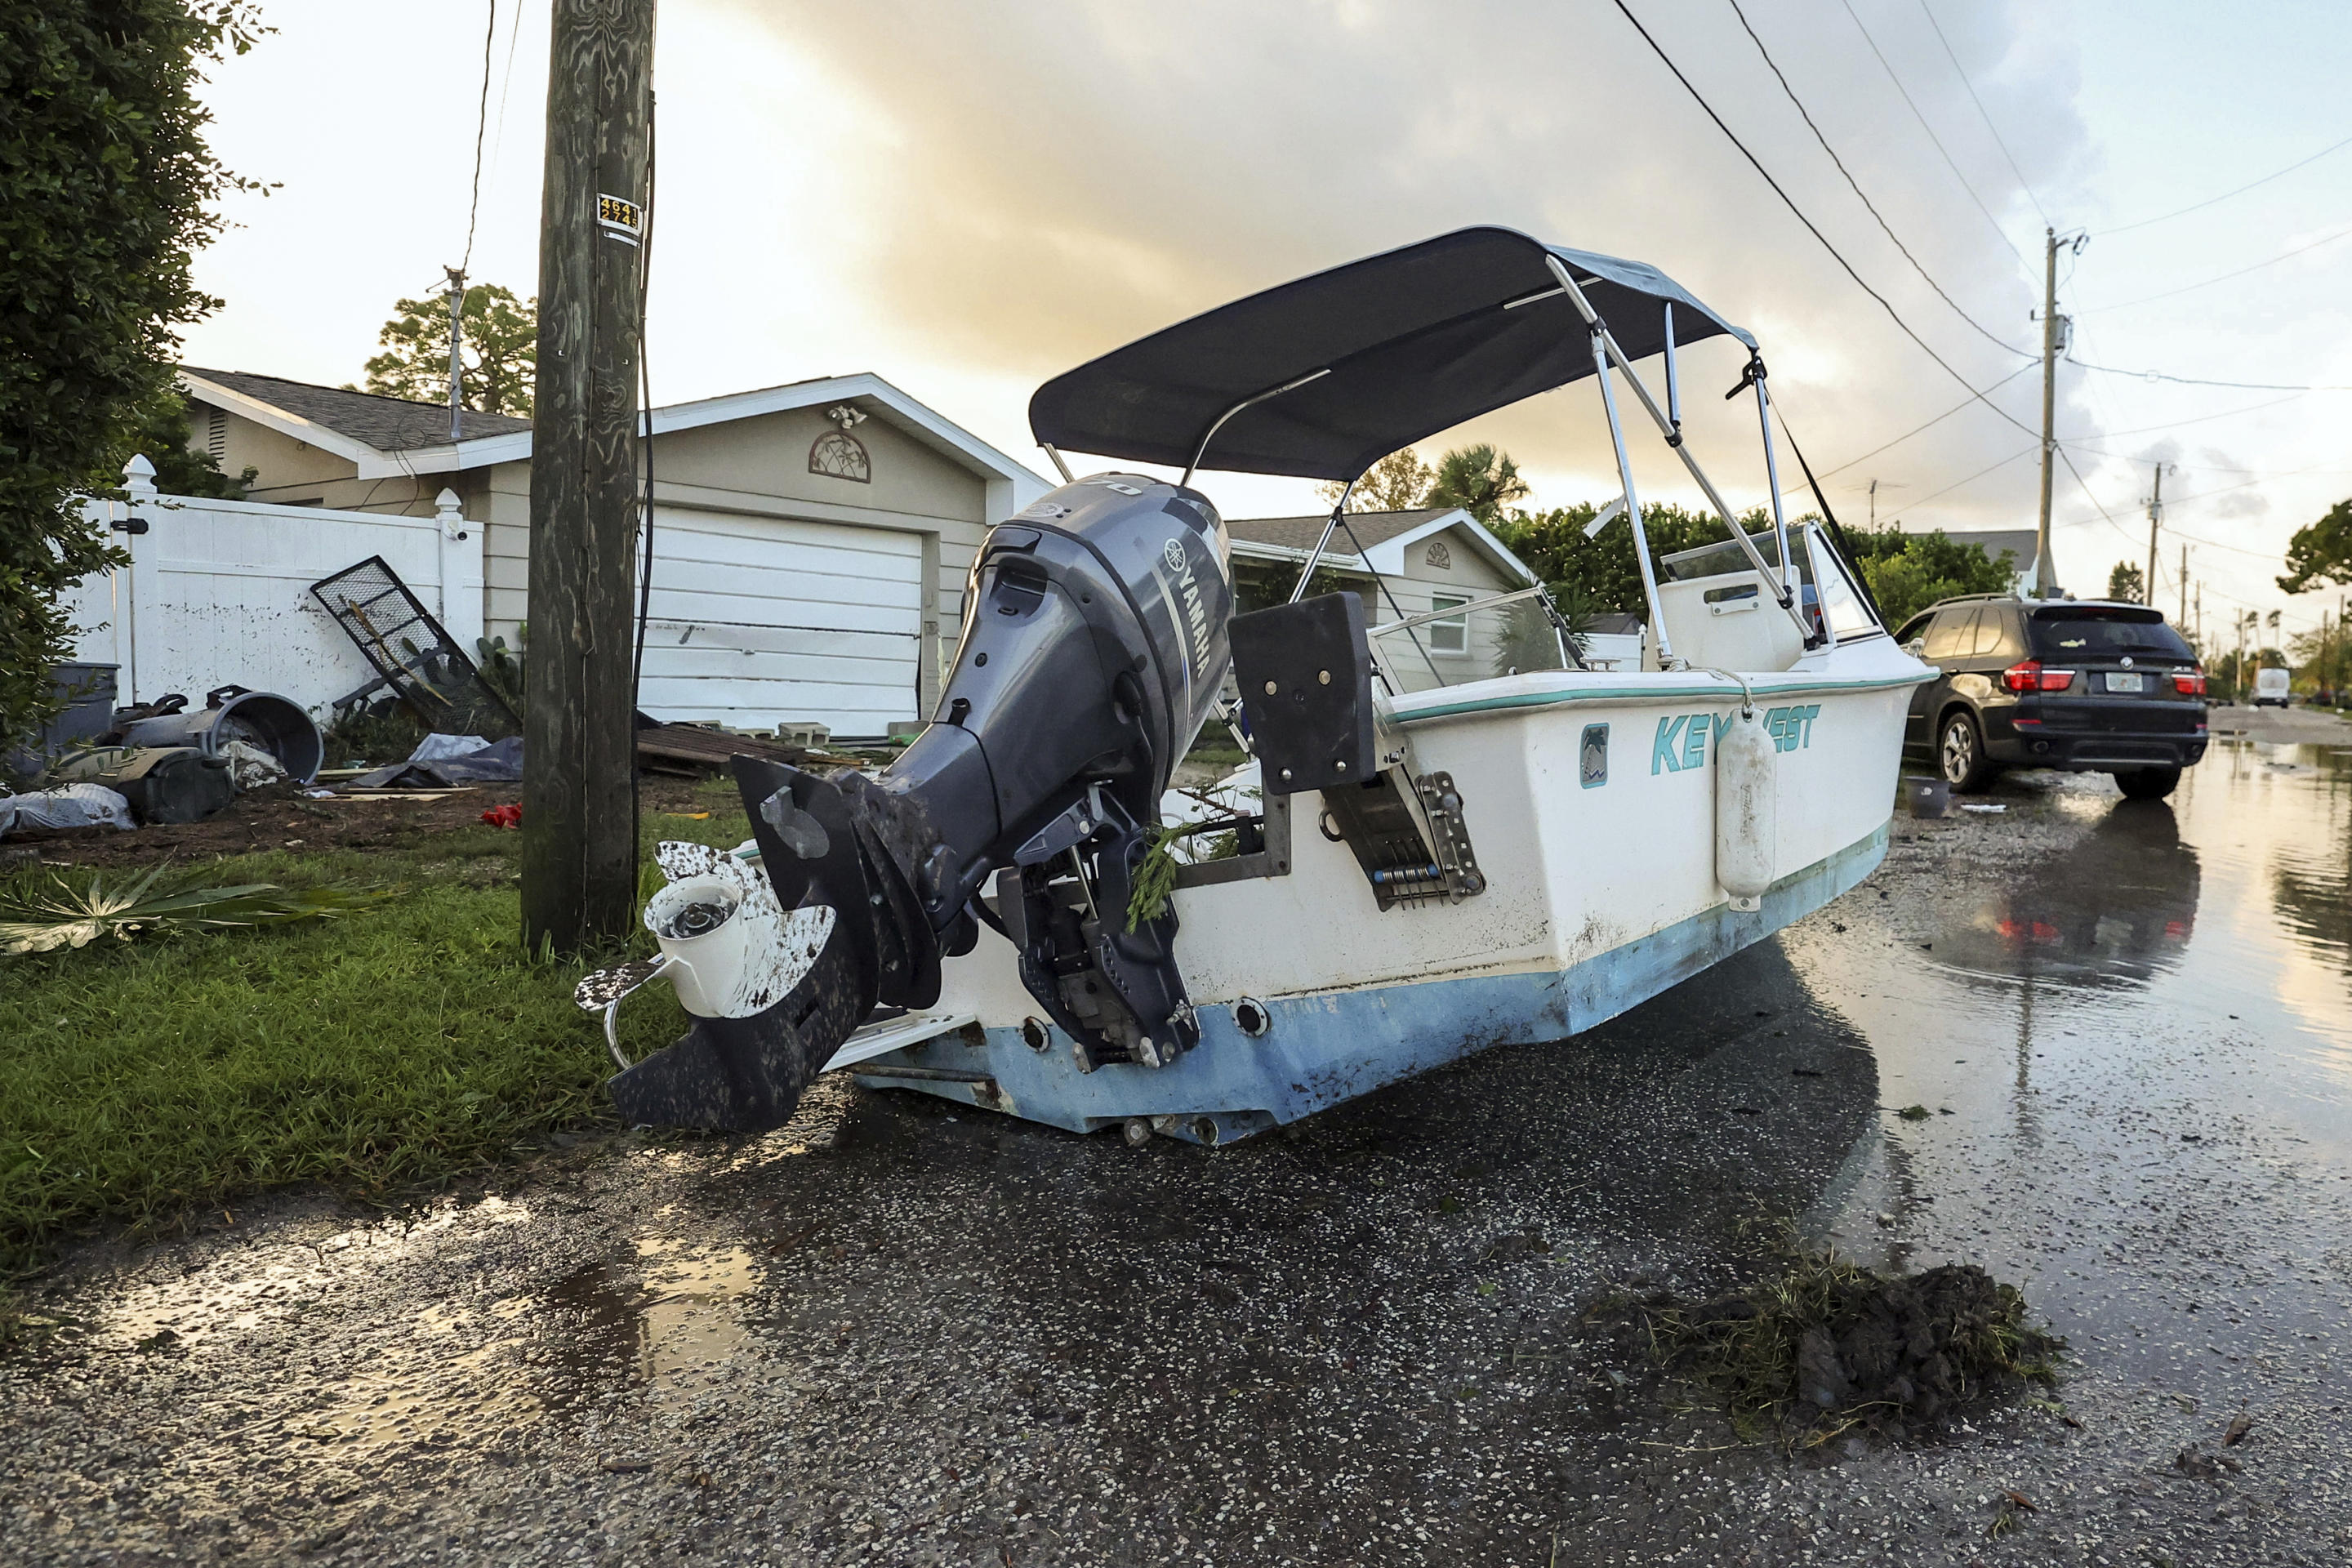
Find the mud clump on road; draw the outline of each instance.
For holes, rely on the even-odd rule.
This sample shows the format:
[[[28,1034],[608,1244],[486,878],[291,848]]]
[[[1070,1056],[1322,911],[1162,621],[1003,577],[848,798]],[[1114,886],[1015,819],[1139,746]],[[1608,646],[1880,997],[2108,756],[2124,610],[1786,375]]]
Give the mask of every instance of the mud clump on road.
[[[2026,1383],[2052,1384],[2063,1341],[2028,1323],[2022,1294],[1973,1265],[1944,1265],[1915,1276],[1879,1275],[1833,1255],[1793,1256],[1781,1271],[1738,1293],[1702,1303],[1653,1298],[1638,1310],[1653,1352],[1667,1371],[1719,1397],[1735,1429],[1750,1442],[1776,1435],[1793,1448],[1813,1447],[1857,1428],[1896,1440]]]

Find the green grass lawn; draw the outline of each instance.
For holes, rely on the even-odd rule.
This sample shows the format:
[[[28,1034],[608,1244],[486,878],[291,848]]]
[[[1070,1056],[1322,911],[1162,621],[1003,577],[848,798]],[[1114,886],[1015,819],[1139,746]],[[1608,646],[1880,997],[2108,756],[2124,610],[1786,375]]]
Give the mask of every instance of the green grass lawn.
[[[394,1194],[535,1150],[548,1132],[608,1117],[602,1084],[612,1069],[598,1019],[573,1007],[570,992],[589,963],[531,963],[520,951],[513,834],[474,826],[415,841],[394,852],[268,853],[180,869],[173,879],[390,888],[385,901],[337,919],[281,927],[101,942],[80,951],[0,960],[0,1275],[37,1266],[68,1237],[111,1221],[150,1227],[269,1188],[315,1182],[359,1194]],[[709,821],[647,815],[644,836],[734,845],[749,835],[730,785],[700,786]],[[622,1044],[635,1057],[669,1042],[686,1025],[667,987],[654,986],[622,1010]],[[4,879],[15,890],[50,873],[18,870]],[[646,887],[659,883],[647,857]]]

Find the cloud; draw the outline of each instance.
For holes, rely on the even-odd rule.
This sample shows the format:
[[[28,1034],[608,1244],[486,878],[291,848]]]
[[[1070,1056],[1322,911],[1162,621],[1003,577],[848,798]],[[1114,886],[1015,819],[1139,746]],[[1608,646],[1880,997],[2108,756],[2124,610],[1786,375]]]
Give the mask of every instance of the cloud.
[[[1275,6],[1228,0],[1159,7],[1083,0],[852,6],[737,0],[728,10],[854,102],[867,132],[824,148],[865,195],[834,268],[878,333],[962,370],[1035,381],[1186,315],[1304,273],[1470,223],[1508,223],[1569,244],[1648,259],[1762,337],[1779,395],[1817,463],[1832,467],[1948,409],[1967,395],[1835,267],[1609,5],[1485,0],[1445,5],[1370,0]],[[1780,0],[1748,0],[1747,11],[1826,135],[1906,243],[1972,315],[2023,350],[2035,348],[2040,220],[1916,7],[1861,7],[1886,56],[1983,198],[2032,252],[2033,275],[1937,153],[1854,26],[1841,13]],[[1720,0],[1643,5],[1644,24],[1856,267],[1948,360],[1981,387],[2025,361],[1986,342],[1934,297],[1847,189]],[[1946,7],[1945,28],[2032,184],[2045,196],[2084,178],[2091,161],[2065,47],[2027,36],[2021,7]],[[1605,483],[1607,445],[1587,390],[1483,420],[1469,435],[1503,440],[1561,501]],[[1739,357],[1721,343],[1689,355],[1687,401],[1694,447],[1738,495],[1760,494],[1751,410],[1720,403]],[[1990,463],[2030,437],[1975,408],[1882,460],[1922,496]],[[2030,491],[2030,464],[1958,490],[1937,510],[1990,510]],[[1996,395],[2024,424],[2038,422],[2030,374]],[[1685,489],[1653,442],[1643,464],[1662,495]]]

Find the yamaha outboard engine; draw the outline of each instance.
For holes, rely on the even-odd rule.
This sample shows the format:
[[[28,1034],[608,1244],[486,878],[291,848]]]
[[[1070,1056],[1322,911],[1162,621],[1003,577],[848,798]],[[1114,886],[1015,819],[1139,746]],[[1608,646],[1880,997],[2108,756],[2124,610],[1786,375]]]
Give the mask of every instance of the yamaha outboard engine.
[[[1225,529],[1211,503],[1194,490],[1143,476],[1108,473],[1059,488],[989,532],[970,577],[957,661],[932,721],[878,778],[846,772],[832,778],[744,756],[732,763],[761,852],[766,889],[733,862],[656,899],[646,913],[696,1020],[687,1036],[612,1079],[615,1107],[630,1123],[761,1130],[781,1124],[839,1045],[878,1005],[918,1010],[938,1000],[940,958],[969,952],[984,920],[1014,943],[1024,984],[1077,1045],[1081,1067],[1122,1060],[1160,1067],[1200,1037],[1175,961],[1173,909],[1130,922],[1135,870],[1148,853],[1171,773],[1214,708],[1226,665],[1233,593]],[[992,878],[995,909],[981,899]]]

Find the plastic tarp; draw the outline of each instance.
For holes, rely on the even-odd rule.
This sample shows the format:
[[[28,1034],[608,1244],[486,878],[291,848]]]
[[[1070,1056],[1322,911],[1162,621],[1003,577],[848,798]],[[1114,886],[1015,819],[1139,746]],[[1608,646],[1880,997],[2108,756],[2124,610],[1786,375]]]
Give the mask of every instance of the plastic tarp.
[[[119,792],[96,784],[73,784],[18,795],[0,795],[0,837],[21,830],[55,830],[98,826],[131,830],[134,825],[128,800]]]
[[[522,738],[512,736],[458,754],[410,760],[374,770],[352,780],[346,789],[439,788],[478,784],[519,782],[521,777]]]
[[[1595,373],[1584,321],[1549,268],[1548,255],[1565,265],[1631,360],[1662,352],[1669,324],[1678,346],[1728,333],[1752,350],[1756,340],[1648,264],[1546,245],[1517,230],[1476,226],[1282,284],[1170,327],[1050,380],[1030,403],[1031,428],[1040,442],[1066,451],[1185,468],[1214,426],[1202,468],[1350,480],[1385,455],[1474,417]],[[1297,384],[1217,424],[1238,403]]]

